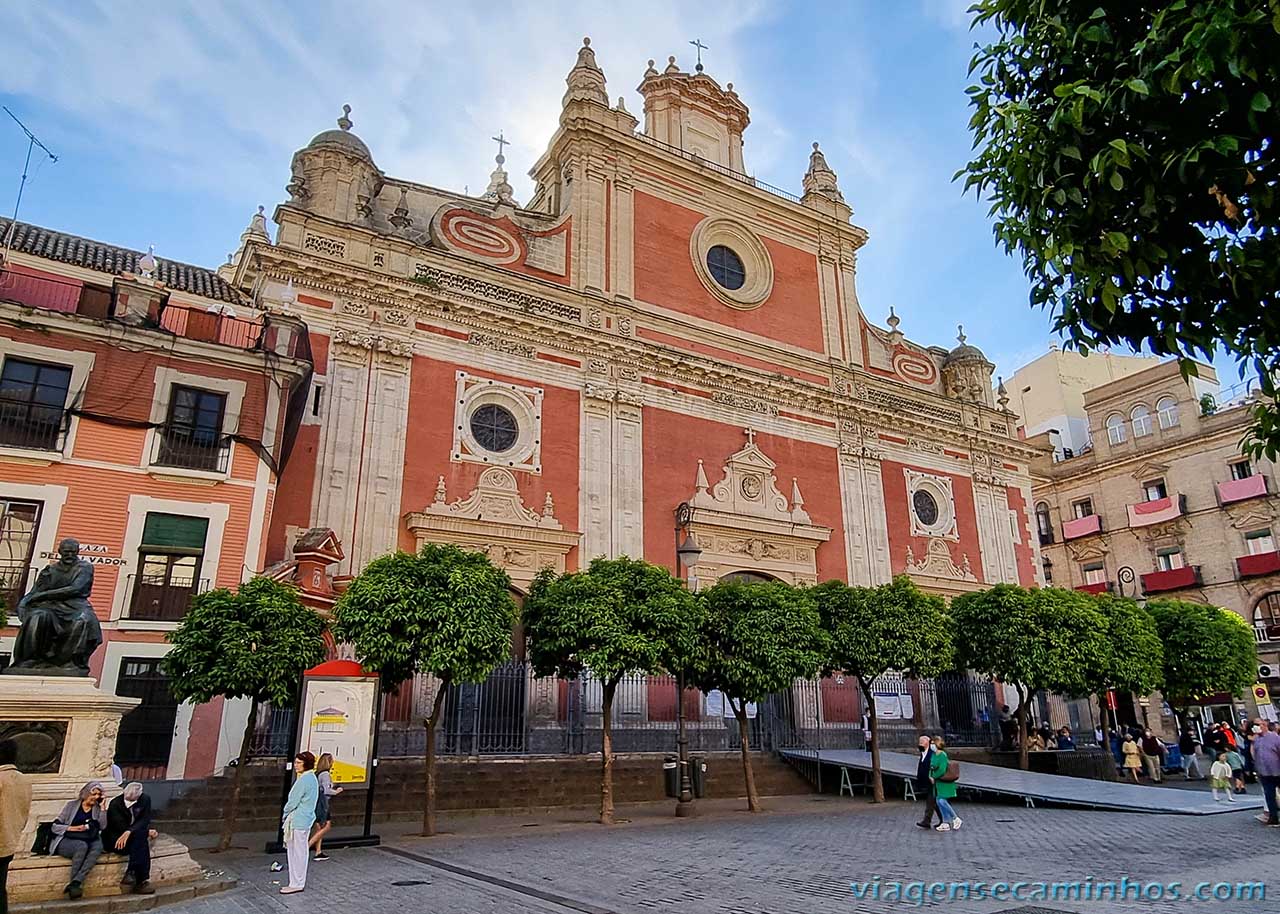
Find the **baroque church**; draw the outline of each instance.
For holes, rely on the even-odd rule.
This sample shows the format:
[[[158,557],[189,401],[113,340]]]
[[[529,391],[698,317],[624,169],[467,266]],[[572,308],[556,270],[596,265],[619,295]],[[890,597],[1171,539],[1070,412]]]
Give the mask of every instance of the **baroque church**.
[[[651,61],[642,76],[643,124],[607,91],[605,74],[586,38],[568,75],[558,127],[530,173],[536,186],[529,200],[516,200],[501,153],[484,194],[473,196],[384,173],[345,112],[295,154],[274,244],[260,214],[220,276],[272,312],[308,326],[315,371],[292,455],[268,509],[267,561],[288,560],[298,535],[313,528],[330,528],[345,548],[339,573],[353,573],[386,551],[445,541],[483,550],[523,590],[540,568],[578,569],[597,556],[634,556],[665,565],[701,587],[730,575],[808,584],[832,578],[873,585],[905,572],[927,590],[948,596],[1003,581],[1032,585],[1040,572],[1029,516],[1031,450],[1018,439],[1002,386],[993,399],[990,361],[963,339],[952,349],[908,341],[892,311],[883,328],[864,316],[857,294],[857,254],[868,239],[816,142],[798,196],[748,177],[743,158],[749,109],[730,84]],[[676,568],[676,540],[688,534],[702,551],[691,568]]]

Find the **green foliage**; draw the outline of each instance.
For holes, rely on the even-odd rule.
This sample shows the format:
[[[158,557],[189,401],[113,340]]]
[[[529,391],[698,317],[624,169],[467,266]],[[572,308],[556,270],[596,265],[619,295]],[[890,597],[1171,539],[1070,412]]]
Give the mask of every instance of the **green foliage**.
[[[1154,619],[1150,612],[1131,599],[1104,593],[1093,597],[1095,604],[1106,620],[1106,659],[1104,667],[1094,675],[1092,689],[1099,692],[1113,689],[1145,695],[1160,687],[1163,677],[1163,649]]]
[[[1162,690],[1170,701],[1183,702],[1220,691],[1238,693],[1256,680],[1256,644],[1253,633],[1243,618],[1225,609],[1195,602],[1166,599],[1149,601],[1147,608],[1152,615],[1164,649],[1163,680]]]
[[[823,661],[824,647],[820,616],[810,592],[781,582],[747,583],[723,581],[697,595],[704,608],[701,649],[691,681],[704,691],[716,689],[740,703],[760,702],[773,693],[789,688],[795,679],[814,676]]]
[[[1089,595],[1056,588],[1029,590],[1011,584],[998,584],[987,590],[956,596],[950,607],[958,663],[1032,692],[1043,689],[1077,695],[1089,692],[1094,674],[1107,666],[1106,619]]]
[[[827,657],[824,666],[827,673],[842,671],[859,679],[864,685],[890,670],[927,677],[934,676],[953,668],[953,649],[950,621],[942,598],[923,593],[908,576],[900,575],[890,583],[873,588],[851,586],[835,580],[821,584],[811,590],[820,612],[823,628],[829,637]]]
[[[529,660],[537,674],[574,678],[587,671],[604,683],[616,682],[629,672],[655,672],[684,665],[697,647],[698,615],[696,603],[682,583],[662,567],[626,557],[614,559],[596,558],[586,570],[556,576],[548,567],[534,581],[524,607],[523,617],[529,640]]]
[[[335,607],[335,637],[352,644],[362,666],[380,672],[383,689],[391,690],[417,673],[430,673],[447,682],[483,682],[494,666],[508,657],[516,610],[507,574],[493,566],[485,555],[453,545],[426,544],[418,554],[398,552],[375,559],[352,582]]]
[[[223,588],[196,595],[179,627],[167,636],[173,647],[161,663],[172,693],[177,700],[204,703],[219,695],[229,698],[247,698],[286,707],[293,704],[303,671],[325,660],[324,619],[301,603],[296,589],[265,577],[257,577],[241,585],[236,592]]]
[[[1280,366],[1280,222],[1276,136],[1280,134],[1280,2],[1253,0],[1181,0],[1153,3],[1044,3],[1039,0],[981,0],[973,7],[976,25],[995,30],[994,40],[978,51],[970,66],[978,81],[969,88],[975,156],[956,176],[992,203],[997,243],[1020,255],[1032,284],[1031,303],[1055,311],[1055,326],[1083,351],[1121,342],[1162,355],[1210,357],[1219,344],[1260,374],[1264,401],[1254,406],[1255,424],[1245,444],[1252,454],[1280,452],[1280,393],[1274,373]]]

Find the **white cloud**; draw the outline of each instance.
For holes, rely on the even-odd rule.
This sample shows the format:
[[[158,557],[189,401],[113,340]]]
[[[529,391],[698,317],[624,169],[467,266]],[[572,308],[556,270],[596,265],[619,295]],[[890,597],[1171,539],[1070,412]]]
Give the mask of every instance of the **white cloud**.
[[[22,108],[36,124],[48,108],[73,126],[53,138],[81,160],[114,156],[154,181],[178,182],[249,206],[282,198],[291,154],[318,132],[331,127],[343,103],[352,104],[355,129],[370,147],[379,166],[390,175],[474,192],[486,183],[496,149],[489,138],[502,129],[513,144],[506,153],[518,197],[527,199],[532,187],[523,172],[539,157],[556,127],[564,82],[584,35],[590,35],[613,97],[624,95],[631,112],[642,117],[637,87],[647,60],[675,53],[686,69],[693,61],[687,38],[697,34],[708,44],[707,71],[735,85],[749,102],[749,84],[762,78],[738,52],[741,33],[770,15],[764,4],[706,3],[694,6],[668,0],[611,9],[600,3],[504,4],[471,10],[459,4],[373,1],[354,5],[328,0],[303,5],[245,0],[158,5],[101,0],[91,3],[28,3],[6,10],[6,28],[0,38],[0,91],[23,98]],[[758,169],[784,139],[763,129],[751,136]],[[776,124],[766,111],[758,119]]]

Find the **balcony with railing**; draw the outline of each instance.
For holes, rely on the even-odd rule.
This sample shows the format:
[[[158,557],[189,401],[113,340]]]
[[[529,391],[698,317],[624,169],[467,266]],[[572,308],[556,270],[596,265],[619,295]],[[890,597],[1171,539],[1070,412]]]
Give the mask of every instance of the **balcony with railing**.
[[[1144,593],[1150,594],[1171,591],[1199,586],[1202,580],[1200,566],[1185,566],[1178,568],[1148,573],[1141,576]]]
[[[1101,533],[1103,529],[1101,515],[1092,514],[1087,516],[1064,521],[1063,526],[1063,540],[1070,540]]]
[[[1259,473],[1240,479],[1234,479],[1216,484],[1217,492],[1220,505],[1224,505],[1268,495],[1268,477]]]
[[[194,596],[209,590],[210,580],[205,578],[184,582],[143,575],[128,575],[127,588],[130,595],[126,617],[135,621],[164,622],[178,622],[184,618]]]
[[[181,427],[166,426],[157,430],[151,462],[151,466],[179,468],[217,473],[227,473],[231,449],[229,437],[204,431]]]
[[[1126,506],[1130,528],[1148,526],[1176,519],[1186,513],[1186,496],[1174,493],[1161,498]]]
[[[1113,583],[1109,581],[1101,581],[1103,582],[1081,584],[1075,587],[1076,591],[1092,594],[1098,594],[1111,592],[1113,588]]]
[[[1272,551],[1241,556],[1236,558],[1237,574],[1240,579],[1280,572],[1280,552]]]
[[[1280,641],[1280,621],[1265,619],[1259,619],[1254,622],[1253,627],[1256,643],[1263,644]]]
[[[55,452],[61,452],[64,445],[69,416],[64,408],[31,403],[0,400],[0,447]]]

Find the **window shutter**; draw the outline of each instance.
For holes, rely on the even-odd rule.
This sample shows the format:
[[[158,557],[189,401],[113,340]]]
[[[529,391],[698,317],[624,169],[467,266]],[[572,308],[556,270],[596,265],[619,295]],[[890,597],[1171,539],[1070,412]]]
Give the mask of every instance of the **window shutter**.
[[[207,537],[208,519],[160,513],[147,513],[142,539],[142,547],[164,547],[203,551]]]

